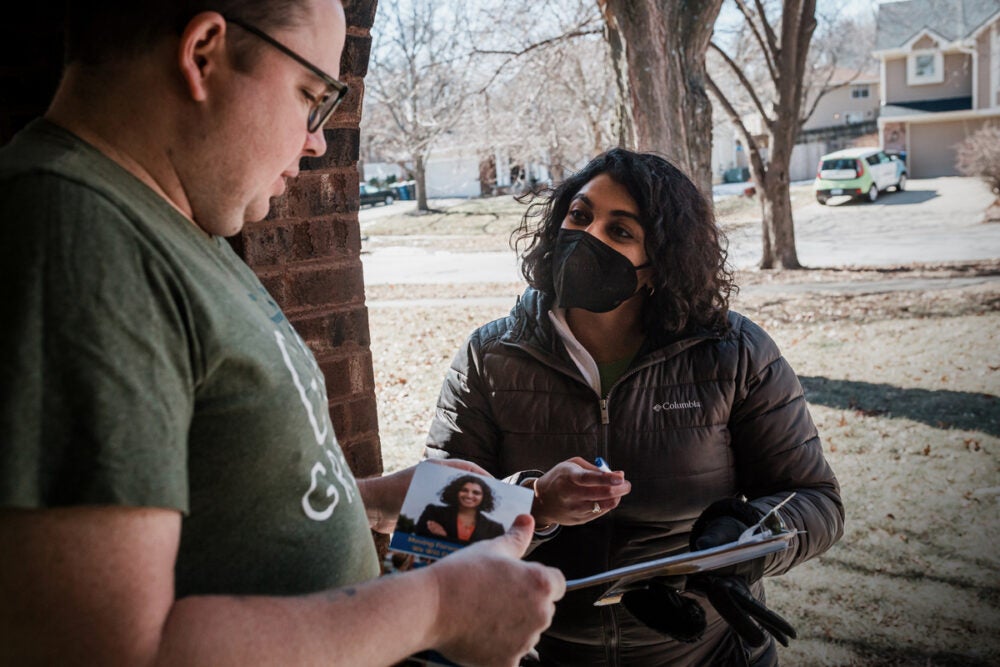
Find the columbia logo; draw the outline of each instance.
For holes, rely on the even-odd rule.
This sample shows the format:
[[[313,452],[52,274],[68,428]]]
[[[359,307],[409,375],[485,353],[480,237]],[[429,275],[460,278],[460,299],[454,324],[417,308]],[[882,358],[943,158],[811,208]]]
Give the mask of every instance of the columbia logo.
[[[656,412],[697,408],[702,408],[702,403],[696,400],[695,401],[677,402],[665,402],[661,404],[654,404],[652,409]]]

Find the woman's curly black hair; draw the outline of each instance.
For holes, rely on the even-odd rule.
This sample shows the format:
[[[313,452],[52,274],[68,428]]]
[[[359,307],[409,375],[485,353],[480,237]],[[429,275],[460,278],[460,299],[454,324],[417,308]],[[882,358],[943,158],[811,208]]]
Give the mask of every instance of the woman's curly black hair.
[[[462,487],[467,483],[474,483],[482,489],[483,493],[482,501],[478,508],[478,511],[487,513],[493,511],[495,502],[491,487],[481,479],[473,475],[462,475],[452,480],[447,486],[443,488],[439,495],[442,502],[449,506],[456,506],[459,504],[458,499],[458,494]]]
[[[524,201],[530,205],[512,239],[512,244],[521,256],[521,271],[530,286],[553,295],[552,259],[556,238],[573,198],[584,185],[600,174],[606,174],[627,189],[639,208],[640,220],[645,232],[645,250],[654,270],[653,282],[654,290],[647,301],[643,317],[644,330],[648,333],[670,336],[701,329],[723,333],[728,330],[729,299],[736,289],[732,271],[726,266],[727,242],[724,234],[716,224],[710,203],[693,182],[675,166],[661,156],[616,148],[599,155],[556,187],[529,194]]]

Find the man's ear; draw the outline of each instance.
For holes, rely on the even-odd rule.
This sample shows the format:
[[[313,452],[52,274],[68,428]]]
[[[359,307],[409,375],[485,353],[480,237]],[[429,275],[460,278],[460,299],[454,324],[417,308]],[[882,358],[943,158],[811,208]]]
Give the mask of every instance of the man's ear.
[[[181,35],[177,54],[179,67],[190,95],[196,101],[205,101],[208,95],[207,80],[226,57],[226,44],[227,24],[222,15],[216,12],[202,12],[193,17],[186,25]]]

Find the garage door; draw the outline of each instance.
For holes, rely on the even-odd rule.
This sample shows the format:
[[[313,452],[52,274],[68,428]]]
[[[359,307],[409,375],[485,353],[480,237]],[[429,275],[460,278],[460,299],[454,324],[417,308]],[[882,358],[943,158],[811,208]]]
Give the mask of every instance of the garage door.
[[[955,121],[940,123],[911,123],[908,128],[910,148],[908,160],[911,178],[928,178],[959,175],[956,166],[956,145],[983,126],[984,120],[976,120]]]

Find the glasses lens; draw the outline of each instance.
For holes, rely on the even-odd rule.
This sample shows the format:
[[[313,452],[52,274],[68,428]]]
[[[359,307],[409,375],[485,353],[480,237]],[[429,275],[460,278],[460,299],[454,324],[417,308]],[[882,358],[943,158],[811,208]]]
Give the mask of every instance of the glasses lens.
[[[323,126],[333,113],[342,100],[347,90],[346,86],[333,91],[322,101],[317,105],[311,109],[308,120],[308,125],[307,129],[311,133],[315,132]]]

